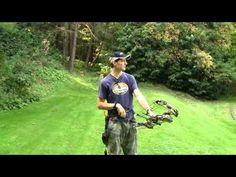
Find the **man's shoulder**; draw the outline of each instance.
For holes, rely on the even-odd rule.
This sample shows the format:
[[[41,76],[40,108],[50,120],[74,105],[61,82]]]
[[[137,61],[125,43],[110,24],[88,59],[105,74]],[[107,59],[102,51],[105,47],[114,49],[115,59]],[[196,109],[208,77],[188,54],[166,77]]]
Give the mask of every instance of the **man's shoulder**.
[[[123,72],[125,77],[131,78],[135,78],[133,75],[125,72]]]
[[[103,83],[107,81],[110,80],[111,76],[110,78],[110,74],[106,75],[102,80],[101,78],[100,82]]]

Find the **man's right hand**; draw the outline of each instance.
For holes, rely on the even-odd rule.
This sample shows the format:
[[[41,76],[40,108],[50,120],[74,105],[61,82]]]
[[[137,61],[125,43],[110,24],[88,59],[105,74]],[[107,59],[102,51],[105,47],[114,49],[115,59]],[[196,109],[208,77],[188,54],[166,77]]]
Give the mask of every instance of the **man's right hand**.
[[[121,104],[117,103],[116,106],[118,113],[118,114],[120,117],[125,118],[126,116],[126,112],[124,108],[123,108]]]

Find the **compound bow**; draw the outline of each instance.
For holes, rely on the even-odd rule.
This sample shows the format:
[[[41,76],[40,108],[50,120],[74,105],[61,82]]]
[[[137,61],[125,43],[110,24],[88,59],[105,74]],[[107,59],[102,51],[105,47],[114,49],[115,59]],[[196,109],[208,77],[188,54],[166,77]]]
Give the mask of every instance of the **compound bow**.
[[[178,110],[173,107],[165,101],[163,100],[157,100],[152,104],[156,105],[157,104],[165,107],[168,111],[163,113],[164,114],[159,115],[151,116],[146,113],[146,114],[143,113],[142,115],[138,114],[135,114],[138,116],[146,119],[146,122],[136,122],[136,127],[144,126],[148,128],[152,128],[156,125],[160,125],[164,122],[168,122],[169,123],[173,122],[173,117],[172,119],[171,115],[175,115],[173,116],[178,117]]]

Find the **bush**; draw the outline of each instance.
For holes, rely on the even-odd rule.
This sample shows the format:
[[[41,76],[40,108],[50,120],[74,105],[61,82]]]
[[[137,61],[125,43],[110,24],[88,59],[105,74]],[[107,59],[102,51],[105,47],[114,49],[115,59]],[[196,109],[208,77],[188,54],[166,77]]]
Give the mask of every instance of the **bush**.
[[[0,109],[11,109],[22,108],[22,107],[40,99],[49,93],[56,87],[65,80],[66,74],[59,69],[63,68],[61,65],[62,58],[60,53],[51,43],[54,39],[54,35],[48,31],[41,31],[40,28],[36,28],[35,24],[23,23],[14,23],[14,25],[6,26],[0,25]]]
[[[114,33],[116,47],[126,53],[130,52],[133,59],[128,61],[127,72],[132,72],[139,81],[149,81],[162,83],[173,89],[183,91],[200,98],[209,99],[217,99],[226,92],[235,72],[232,68],[236,67],[230,59],[235,57],[236,32],[235,27],[232,23],[126,23]]]

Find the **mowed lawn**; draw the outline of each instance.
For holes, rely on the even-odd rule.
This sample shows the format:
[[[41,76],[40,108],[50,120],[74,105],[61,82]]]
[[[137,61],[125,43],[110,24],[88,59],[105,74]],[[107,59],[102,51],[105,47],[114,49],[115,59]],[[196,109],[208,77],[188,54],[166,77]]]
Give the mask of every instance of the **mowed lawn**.
[[[96,109],[98,77],[85,76],[73,78],[74,82],[69,82],[63,85],[52,94],[41,101],[28,106],[20,110],[6,111],[0,112],[0,154],[56,154],[103,155],[104,147],[101,140],[101,135],[104,129],[104,111]],[[150,104],[157,99],[164,99],[179,110],[179,116],[171,123],[166,123],[159,126],[155,126],[154,129],[138,128],[138,154],[149,154],[153,155],[172,154],[236,154],[236,121],[231,118],[230,112],[230,108],[236,109],[236,96],[222,99],[218,101],[200,101],[180,92],[172,91],[163,86],[139,83],[140,88]],[[141,113],[142,111],[135,100],[135,111]],[[161,113],[165,110],[161,106],[157,106],[156,112]],[[137,120],[143,121],[142,117]]]

